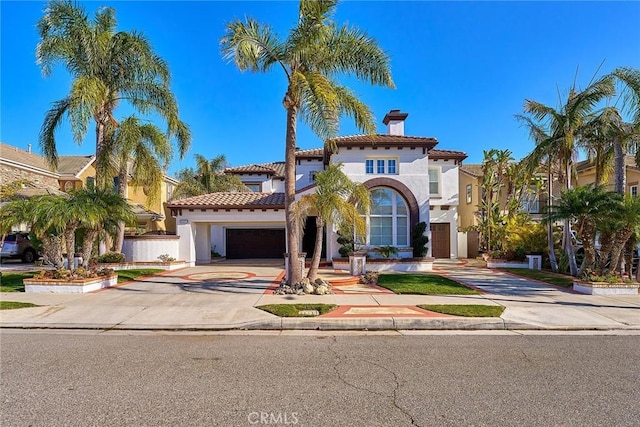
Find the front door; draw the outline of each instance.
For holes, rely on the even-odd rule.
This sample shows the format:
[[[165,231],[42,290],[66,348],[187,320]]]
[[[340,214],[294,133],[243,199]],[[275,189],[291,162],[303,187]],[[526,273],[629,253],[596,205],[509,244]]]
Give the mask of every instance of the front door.
[[[435,258],[450,258],[450,223],[431,223],[430,226],[431,235],[432,255]]]

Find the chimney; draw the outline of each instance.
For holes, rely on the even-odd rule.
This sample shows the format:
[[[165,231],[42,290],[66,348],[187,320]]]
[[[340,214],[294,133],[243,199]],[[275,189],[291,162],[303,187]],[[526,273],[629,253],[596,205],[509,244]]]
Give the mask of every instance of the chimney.
[[[32,145],[31,144],[27,144],[27,152],[30,153],[31,153],[32,149]]]
[[[408,117],[408,113],[402,113],[399,109],[395,109],[386,114],[382,122],[387,126],[387,135],[397,135],[404,136],[404,120]]]

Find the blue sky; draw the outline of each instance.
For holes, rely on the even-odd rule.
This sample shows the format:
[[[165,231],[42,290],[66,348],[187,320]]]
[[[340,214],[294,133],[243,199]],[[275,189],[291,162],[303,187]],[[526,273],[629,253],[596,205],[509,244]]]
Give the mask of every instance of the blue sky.
[[[373,110],[381,133],[385,133],[381,120],[390,109],[400,109],[410,114],[405,124],[406,135],[438,137],[439,148],[466,151],[468,164],[482,161],[482,151],[491,148],[510,149],[518,160],[534,147],[527,134],[513,116],[521,112],[525,97],[556,107],[559,93],[565,94],[577,75],[577,86],[586,86],[604,59],[600,75],[620,66],[640,67],[640,2],[439,2],[345,1],[338,6],[335,22],[347,22],[367,31],[390,54],[396,90],[370,87],[351,80],[346,81]],[[173,78],[172,88],[179,102],[182,119],[189,124],[193,135],[192,147],[183,160],[174,159],[168,172],[192,165],[194,152],[210,158],[223,153],[232,166],[281,160],[284,156],[285,113],[281,101],[286,87],[283,73],[276,68],[268,75],[242,73],[222,60],[218,45],[226,23],[248,15],[271,25],[283,38],[296,21],[297,1],[176,2],[91,1],[81,3],[91,15],[100,6],[115,7],[119,30],[137,30],[145,34],[158,54],[169,62]],[[1,52],[0,69],[0,141],[23,148],[30,144],[39,152],[38,135],[44,115],[53,102],[66,96],[71,80],[64,67],[57,67],[51,77],[43,78],[34,58],[38,37],[35,26],[45,7],[45,1],[0,1]],[[91,154],[95,150],[94,133],[91,129],[80,147],[73,142],[66,123],[56,135],[59,154]],[[298,145],[302,148],[320,147],[322,143],[302,122],[298,128]],[[341,123],[341,135],[359,133],[347,117]],[[131,113],[124,105],[115,113],[118,119]]]

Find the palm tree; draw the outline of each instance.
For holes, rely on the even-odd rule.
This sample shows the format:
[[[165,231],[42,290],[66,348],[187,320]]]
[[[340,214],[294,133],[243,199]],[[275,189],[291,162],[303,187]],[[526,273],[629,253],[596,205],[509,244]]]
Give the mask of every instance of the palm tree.
[[[83,266],[87,267],[91,258],[93,248],[97,238],[104,232],[111,234],[118,233],[120,222],[132,222],[135,217],[127,200],[109,189],[88,188],[84,188],[73,194],[74,203],[83,207],[84,213],[81,218],[79,227],[84,231],[82,250]]]
[[[105,155],[101,160],[109,163],[102,166],[102,170],[112,170],[117,177],[117,186],[118,194],[126,199],[130,177],[133,184],[144,188],[148,202],[152,203],[158,199],[165,168],[172,158],[172,147],[168,138],[158,127],[150,123],[141,124],[138,118],[133,115],[123,120],[115,130],[107,133],[109,142],[105,147]],[[115,245],[115,252],[121,252],[124,240],[125,223],[120,222]]]
[[[323,242],[323,234],[324,226],[329,223],[340,225],[345,224],[353,225],[358,236],[362,237],[366,236],[366,221],[363,215],[369,211],[370,203],[370,198],[368,190],[364,185],[352,182],[349,178],[341,169],[342,164],[331,164],[323,171],[316,174],[316,184],[315,193],[303,196],[296,203],[295,209],[304,224],[304,218],[315,213],[316,217],[316,236],[315,245],[310,267],[307,276],[311,281],[315,280],[319,266]]]
[[[552,221],[568,219],[574,223],[578,235],[582,241],[585,255],[579,274],[587,268],[593,268],[596,261],[595,243],[596,233],[600,223],[607,220],[616,209],[618,202],[617,194],[604,191],[603,187],[588,185],[578,187],[564,191],[549,215],[548,220]]]
[[[569,91],[567,98],[557,110],[553,108],[532,100],[525,100],[524,109],[524,115],[517,116],[528,128],[536,143],[536,147],[530,155],[529,164],[540,165],[543,159],[555,158],[559,163],[565,190],[571,189],[572,164],[576,148],[576,137],[589,118],[595,106],[606,97],[612,96],[615,92],[613,76],[607,75],[593,82],[582,91],[578,91],[574,85]],[[563,238],[565,249],[568,255],[571,275],[576,276],[578,272],[573,246],[571,241],[569,220],[565,218],[563,230],[564,234]]]
[[[352,117],[359,128],[369,134],[375,133],[375,125],[371,111],[350,89],[338,83],[337,77],[341,75],[351,75],[370,84],[393,88],[388,55],[373,40],[361,31],[346,25],[340,26],[331,21],[336,9],[337,0],[301,0],[299,6],[299,20],[285,40],[279,39],[268,26],[249,18],[244,22],[236,20],[227,25],[225,34],[221,40],[222,53],[224,58],[235,63],[241,71],[268,72],[275,66],[283,71],[286,78],[287,88],[282,102],[286,112],[285,171],[285,218],[287,231],[287,251],[294,255],[289,258],[289,283],[297,283],[301,277],[300,265],[296,262],[299,245],[299,225],[294,211],[295,191],[295,167],[296,125],[298,116],[308,124],[316,134],[326,141],[337,135],[340,115],[344,113]]]
[[[180,156],[184,155],[189,146],[191,137],[187,125],[179,119],[177,102],[169,88],[170,74],[166,62],[154,53],[149,43],[142,34],[135,32],[117,32],[114,8],[99,8],[93,20],[89,19],[83,8],[68,0],[51,0],[38,24],[40,39],[36,52],[37,61],[46,77],[51,73],[54,65],[59,62],[65,65],[73,80],[68,96],[54,103],[46,115],[40,133],[40,145],[49,162],[55,167],[58,159],[55,140],[55,130],[61,123],[66,114],[69,120],[75,140],[80,143],[86,134],[91,120],[96,124],[96,156],[97,160],[96,181],[100,187],[111,186],[111,178],[103,167],[107,162],[102,158],[108,141],[107,128],[119,126],[113,113],[121,103],[125,102],[141,113],[154,113],[166,121],[168,135],[177,139]]]
[[[614,271],[618,268],[625,245],[639,226],[640,222],[640,198],[627,195],[614,212],[613,217],[614,224],[617,224],[616,230],[613,236],[613,246],[611,250],[611,256],[610,271]]]
[[[178,199],[217,192],[243,192],[248,190],[238,176],[225,174],[224,170],[228,165],[224,155],[219,155],[210,160],[199,154],[195,154],[196,168],[185,168],[178,172],[177,177],[180,182],[173,190],[173,198]]]

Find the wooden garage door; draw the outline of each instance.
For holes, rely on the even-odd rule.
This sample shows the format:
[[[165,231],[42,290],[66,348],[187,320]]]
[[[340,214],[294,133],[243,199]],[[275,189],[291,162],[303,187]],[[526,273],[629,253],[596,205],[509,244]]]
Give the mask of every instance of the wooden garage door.
[[[431,223],[430,226],[432,250],[432,256],[435,258],[450,258],[450,223]]]
[[[285,229],[227,229],[226,234],[226,259],[268,258],[282,258],[285,251]]]

